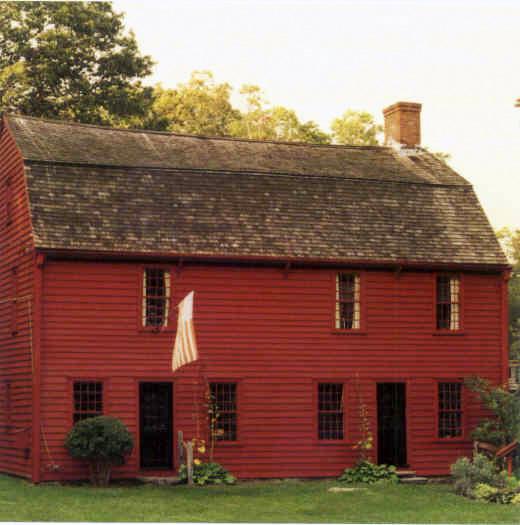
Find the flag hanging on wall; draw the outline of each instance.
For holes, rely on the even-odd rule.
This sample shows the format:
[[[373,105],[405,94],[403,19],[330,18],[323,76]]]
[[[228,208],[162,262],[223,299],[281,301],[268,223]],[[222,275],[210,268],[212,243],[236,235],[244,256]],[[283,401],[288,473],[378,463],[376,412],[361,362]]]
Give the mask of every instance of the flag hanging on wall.
[[[192,290],[178,305],[178,317],[177,330],[172,359],[172,371],[175,371],[182,366],[198,359],[198,353],[194,328],[193,319],[193,309],[194,293]]]

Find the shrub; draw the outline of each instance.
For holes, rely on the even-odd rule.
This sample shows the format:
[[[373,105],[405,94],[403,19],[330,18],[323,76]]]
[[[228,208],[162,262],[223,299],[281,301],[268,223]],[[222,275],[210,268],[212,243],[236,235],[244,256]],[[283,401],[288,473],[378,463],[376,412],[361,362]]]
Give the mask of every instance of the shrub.
[[[398,478],[395,466],[380,465],[376,465],[366,460],[361,460],[352,468],[347,468],[338,479],[339,481],[349,483],[367,483],[369,484],[382,481],[397,482]]]
[[[520,503],[520,494],[517,487],[508,487],[499,489],[486,484],[481,483],[476,486],[473,494],[476,499],[494,503],[505,504],[512,504]],[[518,485],[518,481],[514,484]]]
[[[194,483],[199,485],[216,484],[233,484],[236,482],[236,478],[232,475],[218,463],[210,462],[206,463],[195,464],[193,470],[193,479]],[[182,464],[179,470],[179,477],[183,482],[187,482],[188,477],[187,474],[187,469],[185,464]]]
[[[487,501],[489,498],[497,493],[499,489],[485,483],[478,483],[473,490],[473,497],[478,500],[483,500]]]
[[[107,416],[99,416],[82,420],[75,425],[66,438],[65,446],[72,457],[88,462],[90,473],[90,480],[94,486],[105,486],[109,483],[112,466],[124,464],[126,458],[131,452],[133,448],[133,437],[122,422],[115,418]]]
[[[469,497],[473,497],[473,491],[478,484],[485,484],[497,488],[501,488],[506,485],[507,475],[499,471],[495,463],[482,454],[475,454],[472,461],[466,457],[459,458],[451,467],[451,473],[454,478],[455,493]]]
[[[465,380],[465,385],[478,395],[483,405],[488,409],[493,412],[494,418],[482,420],[472,434],[472,437],[477,440],[492,443],[498,446],[503,446],[508,444],[520,437],[520,396],[516,395],[501,387],[492,387],[487,380],[477,377],[472,377]]]

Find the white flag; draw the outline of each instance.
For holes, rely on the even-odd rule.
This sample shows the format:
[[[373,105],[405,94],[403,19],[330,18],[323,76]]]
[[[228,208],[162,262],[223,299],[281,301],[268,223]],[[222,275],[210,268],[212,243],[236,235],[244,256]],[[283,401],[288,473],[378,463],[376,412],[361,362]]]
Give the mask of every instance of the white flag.
[[[172,371],[176,370],[182,366],[198,359],[198,354],[194,328],[193,319],[193,312],[194,292],[192,291],[179,303],[178,308],[179,312],[178,315],[177,332],[173,351],[172,366]]]

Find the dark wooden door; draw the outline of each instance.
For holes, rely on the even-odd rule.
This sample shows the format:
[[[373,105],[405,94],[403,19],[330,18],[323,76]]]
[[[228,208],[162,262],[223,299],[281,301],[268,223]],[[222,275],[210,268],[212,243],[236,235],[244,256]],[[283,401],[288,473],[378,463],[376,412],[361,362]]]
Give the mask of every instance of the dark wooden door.
[[[377,390],[378,416],[378,464],[387,464],[402,467],[407,465],[406,436],[406,385],[403,383],[377,383]]]
[[[156,469],[171,469],[173,465],[173,438],[172,403],[172,384],[161,382],[140,383],[140,460],[141,468]]]

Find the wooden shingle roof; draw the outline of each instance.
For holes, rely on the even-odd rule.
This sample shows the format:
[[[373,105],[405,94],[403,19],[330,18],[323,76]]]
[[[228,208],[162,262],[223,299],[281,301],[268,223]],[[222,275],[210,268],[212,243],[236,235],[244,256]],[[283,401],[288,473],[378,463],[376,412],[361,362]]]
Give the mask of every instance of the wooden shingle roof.
[[[105,128],[7,115],[6,122],[24,157],[36,245],[43,248],[204,255],[357,260],[502,265],[507,263],[471,185],[444,163],[424,150],[405,153],[386,147],[325,146],[215,138]]]

